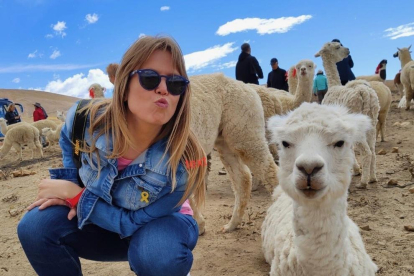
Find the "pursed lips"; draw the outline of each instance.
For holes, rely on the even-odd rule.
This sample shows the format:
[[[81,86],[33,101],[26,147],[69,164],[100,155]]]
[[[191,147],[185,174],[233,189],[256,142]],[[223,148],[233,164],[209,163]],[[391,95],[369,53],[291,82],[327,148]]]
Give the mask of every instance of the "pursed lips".
[[[164,98],[161,98],[155,102],[156,105],[162,108],[167,108],[169,105],[168,101]]]

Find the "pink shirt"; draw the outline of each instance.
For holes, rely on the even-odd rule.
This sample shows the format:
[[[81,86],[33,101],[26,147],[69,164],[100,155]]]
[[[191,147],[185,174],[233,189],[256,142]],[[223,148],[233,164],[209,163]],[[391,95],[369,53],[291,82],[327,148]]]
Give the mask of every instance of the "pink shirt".
[[[189,203],[189,202],[188,198],[183,204],[179,212],[186,215],[190,215],[193,216],[193,211]],[[119,158],[118,159],[118,170],[120,171],[124,169],[130,164],[134,161],[129,159],[128,159],[121,157]]]

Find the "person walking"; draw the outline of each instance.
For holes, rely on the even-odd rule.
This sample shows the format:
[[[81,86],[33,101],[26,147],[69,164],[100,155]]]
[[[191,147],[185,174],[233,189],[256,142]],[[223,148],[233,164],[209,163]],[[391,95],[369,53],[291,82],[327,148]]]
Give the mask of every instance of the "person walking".
[[[15,114],[15,108],[16,108],[14,103],[11,103],[8,107],[6,112],[5,117],[6,120],[8,125],[11,125],[16,123],[21,122],[20,116]]]
[[[243,43],[241,46],[242,53],[239,56],[238,61],[236,65],[236,79],[244,82],[245,83],[259,84],[258,79],[263,79],[263,72],[257,60],[254,56],[251,56],[251,49],[249,43]]]
[[[350,54],[345,58],[341,61],[337,63],[336,63],[341,82],[342,85],[344,85],[349,81],[355,80],[356,79],[354,74],[351,69],[354,65],[354,63]],[[341,46],[343,46],[339,39],[333,39],[332,42],[335,42],[340,43]]]
[[[322,70],[318,70],[317,74],[314,80],[313,90],[313,94],[316,96],[318,96],[318,102],[320,105],[328,89],[328,86],[327,79],[323,73],[323,71]]]
[[[288,84],[286,76],[286,70],[283,69],[279,67],[277,58],[272,58],[270,62],[271,68],[272,66],[272,71],[268,74],[267,85],[267,87],[270,87],[275,88],[281,90],[289,91],[288,86]]]

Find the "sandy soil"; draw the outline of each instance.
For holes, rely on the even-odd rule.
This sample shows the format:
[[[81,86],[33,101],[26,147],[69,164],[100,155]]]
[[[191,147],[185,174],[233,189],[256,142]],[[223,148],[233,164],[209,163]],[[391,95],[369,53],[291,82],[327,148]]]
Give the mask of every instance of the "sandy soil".
[[[414,110],[407,111],[396,109],[397,102],[393,102],[387,123],[386,142],[377,142],[377,153],[381,150],[385,150],[386,154],[377,156],[377,172],[378,182],[369,186],[367,190],[357,190],[354,185],[359,181],[359,177],[354,177],[349,194],[349,215],[361,227],[366,228],[368,225],[371,230],[361,230],[362,235],[368,252],[380,268],[378,275],[392,275],[399,276],[414,275],[414,233],[404,230],[405,225],[414,226],[414,195],[408,191],[414,186],[401,187],[413,182],[409,169],[414,167],[414,143],[412,137],[414,133]],[[221,227],[227,223],[232,212],[234,198],[227,175],[217,175],[223,165],[214,152],[212,171],[210,175],[205,214],[207,225],[207,232],[200,238],[194,253],[194,264],[191,272],[191,276],[226,275],[267,275],[270,266],[265,262],[261,252],[260,228],[270,201],[270,196],[262,186],[252,193],[252,198],[242,224],[236,231],[224,234],[220,232]],[[23,275],[35,275],[24,254],[16,236],[16,227],[25,210],[35,197],[39,180],[48,177],[47,168],[59,166],[61,162],[59,148],[55,148],[45,151],[45,158],[29,160],[29,152],[24,152],[24,161],[20,163],[15,161],[15,153],[0,161],[0,169],[4,172],[6,179],[0,175],[0,188],[3,192],[0,198],[0,275],[18,276]],[[104,263],[82,260],[84,275],[111,275],[124,276],[133,275],[127,263]],[[12,178],[11,171],[20,169],[34,171],[34,175]],[[387,184],[390,179],[398,181],[398,187],[388,188]],[[410,126],[404,127],[394,126],[396,122],[410,122]],[[398,147],[398,153],[392,153],[393,147]]]

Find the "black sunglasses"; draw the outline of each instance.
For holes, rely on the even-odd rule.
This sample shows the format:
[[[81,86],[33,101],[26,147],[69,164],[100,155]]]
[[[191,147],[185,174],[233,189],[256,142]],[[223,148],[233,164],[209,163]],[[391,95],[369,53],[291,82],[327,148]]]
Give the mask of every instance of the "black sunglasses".
[[[178,75],[167,76],[165,75],[161,75],[157,72],[151,69],[143,69],[139,70],[135,70],[130,73],[130,77],[137,73],[139,80],[142,87],[147,90],[151,91],[155,89],[159,86],[162,77],[166,77],[166,83],[167,89],[169,93],[176,96],[180,95],[184,93],[190,81],[182,76]]]

